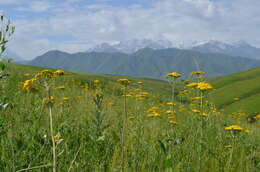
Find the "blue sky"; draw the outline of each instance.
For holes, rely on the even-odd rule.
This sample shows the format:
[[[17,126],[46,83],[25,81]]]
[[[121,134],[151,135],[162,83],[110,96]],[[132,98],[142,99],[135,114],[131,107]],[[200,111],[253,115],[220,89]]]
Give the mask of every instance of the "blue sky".
[[[42,54],[49,50],[56,49],[69,52],[87,51],[87,49],[104,42],[110,43],[114,43],[131,39],[137,39],[170,40],[174,45],[183,44],[190,44],[199,41],[212,39],[229,42],[244,40],[255,46],[260,46],[260,34],[259,30],[260,26],[260,0],[0,0],[0,11],[10,18],[16,27],[16,31],[12,41],[9,43],[8,48],[12,51],[26,59],[30,59]]]

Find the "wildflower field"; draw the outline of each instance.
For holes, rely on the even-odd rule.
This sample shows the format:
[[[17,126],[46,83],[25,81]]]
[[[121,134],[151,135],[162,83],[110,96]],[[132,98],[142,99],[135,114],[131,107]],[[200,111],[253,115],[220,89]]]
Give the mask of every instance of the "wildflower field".
[[[235,91],[235,94],[229,90],[228,82],[234,84],[233,76],[218,78],[207,81],[201,71],[193,72],[188,79],[176,72],[165,74],[167,81],[161,80],[130,78],[120,76],[104,75],[93,75],[69,72],[55,69],[45,69],[28,66],[9,64],[1,74],[1,94],[0,101],[1,105],[0,126],[0,171],[73,171],[77,172],[88,171],[173,171],[196,172],[200,171],[221,172],[255,172],[260,171],[260,136],[259,132],[260,120],[260,114],[248,112],[226,112],[221,110],[221,97],[227,102],[233,101],[236,105],[244,97],[238,97],[243,93]],[[240,76],[239,86],[243,83]],[[236,74],[237,77],[244,74]],[[220,91],[225,90],[226,94]],[[250,84],[245,84],[250,88]],[[218,94],[223,94],[220,98]],[[211,102],[216,102],[216,106]]]

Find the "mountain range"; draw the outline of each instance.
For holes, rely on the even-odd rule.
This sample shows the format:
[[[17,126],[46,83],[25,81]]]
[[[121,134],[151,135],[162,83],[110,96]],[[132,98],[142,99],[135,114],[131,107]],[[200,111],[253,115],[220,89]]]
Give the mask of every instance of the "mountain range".
[[[169,48],[173,46],[171,42],[167,40],[158,40],[156,41],[148,39],[131,39],[133,40],[128,40],[119,42],[115,44],[111,44],[105,43],[100,44],[94,47],[89,49],[87,52],[119,52],[129,54],[134,53],[139,50],[144,48],[159,49],[164,49]]]
[[[238,56],[247,58],[258,59],[260,60],[260,48],[255,47],[249,44],[244,41],[239,41],[231,43],[228,43],[215,40],[211,40],[199,42],[194,43],[193,45],[189,46],[188,47],[184,45],[180,46],[176,45],[174,46],[170,41],[166,40],[157,40],[157,41],[146,39],[141,40],[135,39],[131,40],[129,40],[120,42],[115,44],[103,43],[89,49],[87,52],[118,52],[125,53],[129,54],[134,53],[139,50],[145,48],[149,48],[157,50],[159,49],[174,48],[178,47],[178,48],[182,49],[193,50],[198,51],[204,53],[219,53],[226,54],[232,56]]]
[[[187,76],[191,71],[202,70],[206,72],[208,76],[216,76],[241,71],[260,66],[260,61],[258,60],[240,57],[233,57],[233,56],[221,53],[208,53],[191,50],[177,49],[175,48],[159,49],[144,48],[130,54],[119,52],[84,52],[71,54],[55,50],[56,51],[50,51],[32,60],[27,64],[45,67],[58,68],[68,70],[92,73],[101,74],[109,74],[126,75],[140,77],[162,78],[166,74],[170,72],[175,71],[182,73]]]
[[[248,57],[246,58],[259,59],[260,61],[260,48],[257,48],[243,41],[239,41],[231,44],[232,43],[226,43],[214,40],[209,40],[211,41],[201,42],[191,47],[192,50],[209,53],[220,53],[229,55],[233,56]]]

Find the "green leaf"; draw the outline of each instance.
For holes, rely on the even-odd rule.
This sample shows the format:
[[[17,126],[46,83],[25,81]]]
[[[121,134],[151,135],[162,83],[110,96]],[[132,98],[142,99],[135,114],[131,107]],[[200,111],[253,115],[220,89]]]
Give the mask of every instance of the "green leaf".
[[[6,32],[8,32],[9,28],[9,24],[7,24],[6,27]]]
[[[0,69],[3,70],[7,67],[6,66],[5,63],[1,62],[0,63]]]
[[[162,150],[163,150],[164,154],[166,154],[167,153],[165,145],[161,140],[158,140],[159,143]]]
[[[15,26],[12,26],[12,35],[15,31]]]

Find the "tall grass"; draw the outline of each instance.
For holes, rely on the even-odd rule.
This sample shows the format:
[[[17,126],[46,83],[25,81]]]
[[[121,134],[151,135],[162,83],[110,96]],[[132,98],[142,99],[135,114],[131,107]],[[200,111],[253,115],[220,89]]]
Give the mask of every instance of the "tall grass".
[[[125,163],[123,171],[186,171],[190,172],[205,171],[238,171],[255,172],[260,170],[260,147],[259,120],[249,124],[244,116],[235,117],[224,114],[215,110],[210,102],[207,102],[206,95],[203,99],[203,112],[209,114],[207,116],[192,112],[195,108],[199,109],[201,99],[191,101],[190,97],[196,94],[191,89],[183,97],[188,101],[178,102],[178,96],[175,97],[174,113],[168,113],[172,107],[166,104],[171,100],[171,86],[166,83],[158,81],[145,81],[141,88],[136,79],[130,79],[131,83],[127,86],[127,90],[112,77],[94,76],[68,73],[64,76],[55,78],[51,96],[55,97],[55,102],[52,107],[53,132],[50,133],[49,109],[43,103],[43,99],[47,95],[43,88],[36,92],[29,92],[22,89],[23,82],[35,76],[42,69],[12,65],[8,68],[10,75],[2,84],[0,103],[9,103],[8,107],[1,110],[0,121],[0,171],[17,171],[23,169],[37,171],[51,171],[54,165],[52,136],[57,136],[55,143],[55,154],[56,171],[122,171],[122,162]],[[127,128],[125,128],[124,153],[126,158],[122,159],[122,130],[124,118],[127,122]],[[245,129],[241,131],[229,131],[224,128],[231,125],[238,125]],[[175,96],[182,89],[177,86],[175,90]],[[125,100],[127,104],[127,117],[124,108]],[[98,86],[94,81],[101,80]]]

